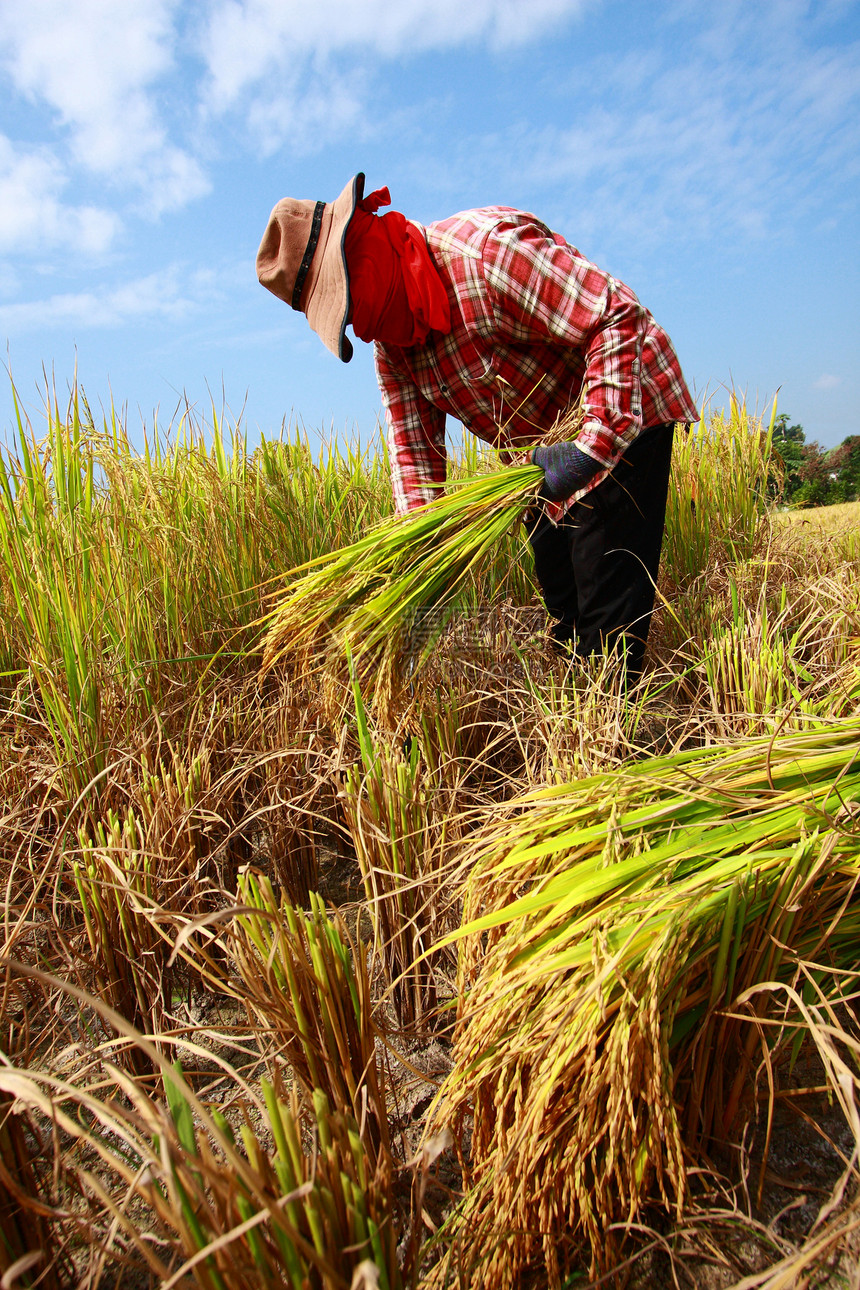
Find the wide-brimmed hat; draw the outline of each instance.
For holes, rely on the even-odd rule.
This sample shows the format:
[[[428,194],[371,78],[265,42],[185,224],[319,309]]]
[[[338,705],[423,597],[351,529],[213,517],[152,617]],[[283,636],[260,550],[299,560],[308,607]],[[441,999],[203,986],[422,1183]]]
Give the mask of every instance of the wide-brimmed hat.
[[[359,172],[332,203],[286,198],[278,202],[272,212],[257,255],[256,265],[259,282],[296,310],[304,312],[310,325],[331,352],[345,362],[350,362],[354,348],[345,333],[350,304],[348,271],[344,251],[345,234],[358,202],[363,199],[365,175]]]

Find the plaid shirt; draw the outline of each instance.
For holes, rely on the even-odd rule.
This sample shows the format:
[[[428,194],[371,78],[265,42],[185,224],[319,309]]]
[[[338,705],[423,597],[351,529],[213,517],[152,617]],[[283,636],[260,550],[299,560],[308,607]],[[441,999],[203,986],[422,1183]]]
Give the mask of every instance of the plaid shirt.
[[[450,301],[452,322],[450,333],[431,332],[424,344],[406,348],[375,343],[376,370],[386,412],[395,504],[400,513],[434,499],[446,478],[445,421],[449,413],[480,438],[499,448],[512,449],[536,443],[555,421],[581,399],[585,418],[576,444],[601,465],[583,493],[600,482],[643,428],[667,421],[690,422],[699,419],[670,340],[627,286],[605,273],[531,215],[501,206],[466,211],[422,230]]]

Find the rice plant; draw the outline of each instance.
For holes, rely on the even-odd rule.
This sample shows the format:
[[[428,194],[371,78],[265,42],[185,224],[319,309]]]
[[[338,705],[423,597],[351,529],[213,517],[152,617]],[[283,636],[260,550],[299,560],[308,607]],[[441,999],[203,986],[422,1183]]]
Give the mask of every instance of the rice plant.
[[[168,966],[169,951],[149,914],[155,905],[155,892],[164,897],[164,882],[154,870],[153,860],[140,849],[135,818],[131,812],[122,823],[111,813],[107,830],[99,824],[95,843],[82,832],[80,840],[80,858],[74,861],[73,870],[94,971],[96,992],[128,1021],[146,1033],[156,1035],[164,1027],[172,1007],[172,974]],[[127,1056],[133,1061],[140,1059],[142,1051],[132,1047]]]
[[[37,1283],[49,1290],[58,1290],[69,1282],[73,1268],[64,1253],[63,1213],[58,1213],[46,1140],[49,1135],[11,1091],[2,1090],[0,1094],[0,1274],[6,1283],[30,1286]],[[0,1060],[27,1062],[30,1020],[40,1004],[46,1009],[51,1005],[47,993],[29,987],[31,983],[12,978],[7,973],[0,994]]]
[[[685,588],[720,561],[733,563],[747,559],[754,553],[767,526],[770,509],[771,451],[777,404],[774,400],[768,427],[748,411],[745,400],[731,392],[728,418],[721,412],[702,420],[685,435],[676,435],[667,507],[663,570],[672,584]]]
[[[384,1075],[376,1056],[376,1031],[364,945],[352,945],[341,918],[329,919],[318,896],[312,895],[308,914],[276,900],[271,884],[263,877],[248,871],[240,880],[239,894],[246,911],[238,916],[231,955],[244,980],[246,1000],[260,1025],[259,1035],[285,1057],[309,1098],[323,1093],[331,1106],[348,1109],[362,1126],[362,1136],[372,1157],[390,1152]]]
[[[83,924],[77,958],[83,983],[140,1031],[153,1036],[174,1024],[183,996],[187,1002],[196,974],[172,956],[174,929],[187,915],[204,916],[215,904],[217,885],[208,865],[210,846],[201,824],[201,801],[208,785],[210,767],[208,754],[197,755],[186,767],[175,752],[170,765],[153,766],[145,749],[139,763],[140,778],[135,787],[135,808],[128,807],[122,817],[110,807],[103,818],[78,829],[78,848],[66,848],[65,857],[70,863]],[[121,1060],[143,1061],[143,1050],[133,1045]]]
[[[451,925],[452,911],[445,887],[447,849],[458,838],[458,822],[452,810],[451,795],[433,781],[422,763],[419,738],[408,736],[402,751],[394,751],[380,737],[373,738],[358,680],[352,678],[361,759],[346,771],[341,797],[346,820],[355,849],[374,932],[374,954],[388,985],[389,997],[400,1025],[420,1031],[428,1026],[442,1001],[447,984],[446,954],[432,949]]]
[[[264,1080],[259,1099],[237,1078],[230,1116],[197,1097],[179,1065],[161,1059],[160,1072],[166,1096],[154,1101],[138,1082],[109,1067],[95,1078],[85,1071],[66,1079],[0,1064],[0,1097],[13,1098],[33,1116],[47,1119],[65,1139],[64,1149],[53,1143],[56,1176],[70,1175],[104,1209],[62,1214],[70,1228],[86,1238],[88,1280],[97,1285],[107,1268],[143,1267],[160,1285],[180,1281],[215,1290],[239,1290],[263,1284],[297,1290],[351,1290],[362,1268],[372,1284],[396,1290],[402,1283],[396,1252],[398,1228],[388,1157],[370,1158],[351,1112],[332,1108],[321,1089],[314,1092],[309,1123],[278,1080]],[[103,1014],[108,1025],[121,1027],[120,1019],[106,1010]],[[148,1045],[147,1060],[158,1064],[159,1054]],[[135,1041],[134,1030],[126,1027],[126,1038]]]
[[[787,604],[784,597],[779,616],[773,621],[762,598],[753,611],[745,610],[740,604],[735,583],[730,579],[732,613],[729,621],[716,626],[714,635],[704,642],[704,664],[710,701],[716,714],[725,720],[727,734],[736,729],[758,734],[775,723],[784,721],[786,710],[793,710],[800,716],[814,709],[808,696],[815,679],[800,659],[801,627],[790,633],[781,628],[785,621]]]
[[[245,796],[255,803],[259,827],[265,835],[265,847],[277,882],[294,905],[306,906],[310,896],[319,887],[319,855],[325,806],[331,795],[327,779],[328,762],[327,733],[314,709],[313,698],[301,683],[283,677],[271,678],[266,703],[259,715],[261,758]]]

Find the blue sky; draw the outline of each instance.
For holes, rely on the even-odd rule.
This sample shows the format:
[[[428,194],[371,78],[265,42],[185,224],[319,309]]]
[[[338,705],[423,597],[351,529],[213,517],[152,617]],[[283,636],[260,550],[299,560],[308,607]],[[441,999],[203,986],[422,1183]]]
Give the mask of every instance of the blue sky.
[[[325,434],[371,436],[380,408],[369,347],[359,343],[349,366],[330,356],[302,318],[258,286],[253,259],[271,208],[281,196],[333,199],[357,170],[365,170],[369,188],[389,185],[395,207],[424,223],[474,205],[499,203],[533,211],[596,262],[628,283],[672,336],[690,385],[720,404],[730,383],[761,409],[780,387],[780,407],[828,447],[860,431],[858,201],[860,158],[860,4],[853,0],[389,0],[5,0],[0,9],[0,339],[22,400],[38,425],[44,367],[63,396],[76,372],[92,406],[127,405],[130,430],[168,420],[184,398],[206,415],[212,401],[244,416],[250,435],[277,432],[284,418]],[[11,386],[0,378],[0,439],[13,424]]]

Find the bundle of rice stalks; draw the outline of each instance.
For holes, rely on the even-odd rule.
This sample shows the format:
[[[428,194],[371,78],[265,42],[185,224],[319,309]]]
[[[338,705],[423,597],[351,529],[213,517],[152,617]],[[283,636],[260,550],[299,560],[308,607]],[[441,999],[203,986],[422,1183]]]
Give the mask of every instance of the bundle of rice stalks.
[[[686,1197],[686,1155],[740,1132],[769,994],[757,994],[744,1019],[731,1004],[761,982],[792,981],[800,959],[815,963],[825,985],[830,972],[856,968],[860,913],[860,721],[856,720],[776,741],[754,740],[724,749],[687,752],[528,794],[473,838],[466,853],[459,1017],[454,1066],[436,1109],[434,1125],[473,1115],[470,1192],[457,1224],[458,1257],[473,1262],[481,1284],[513,1287],[530,1262],[545,1262],[552,1286],[560,1284],[562,1271],[590,1249],[592,1268],[610,1266],[617,1254],[611,1230],[632,1223],[652,1195],[679,1213]]]
[[[473,477],[456,485],[434,502],[403,517],[389,517],[354,544],[311,561],[292,572],[290,584],[271,616],[264,646],[264,670],[288,657],[303,674],[328,672],[342,678],[346,653],[350,650],[363,691],[374,700],[384,704],[395,694],[404,675],[420,668],[444,628],[445,615],[464,580],[502,538],[536,494],[544,474],[538,466],[524,464]]]

